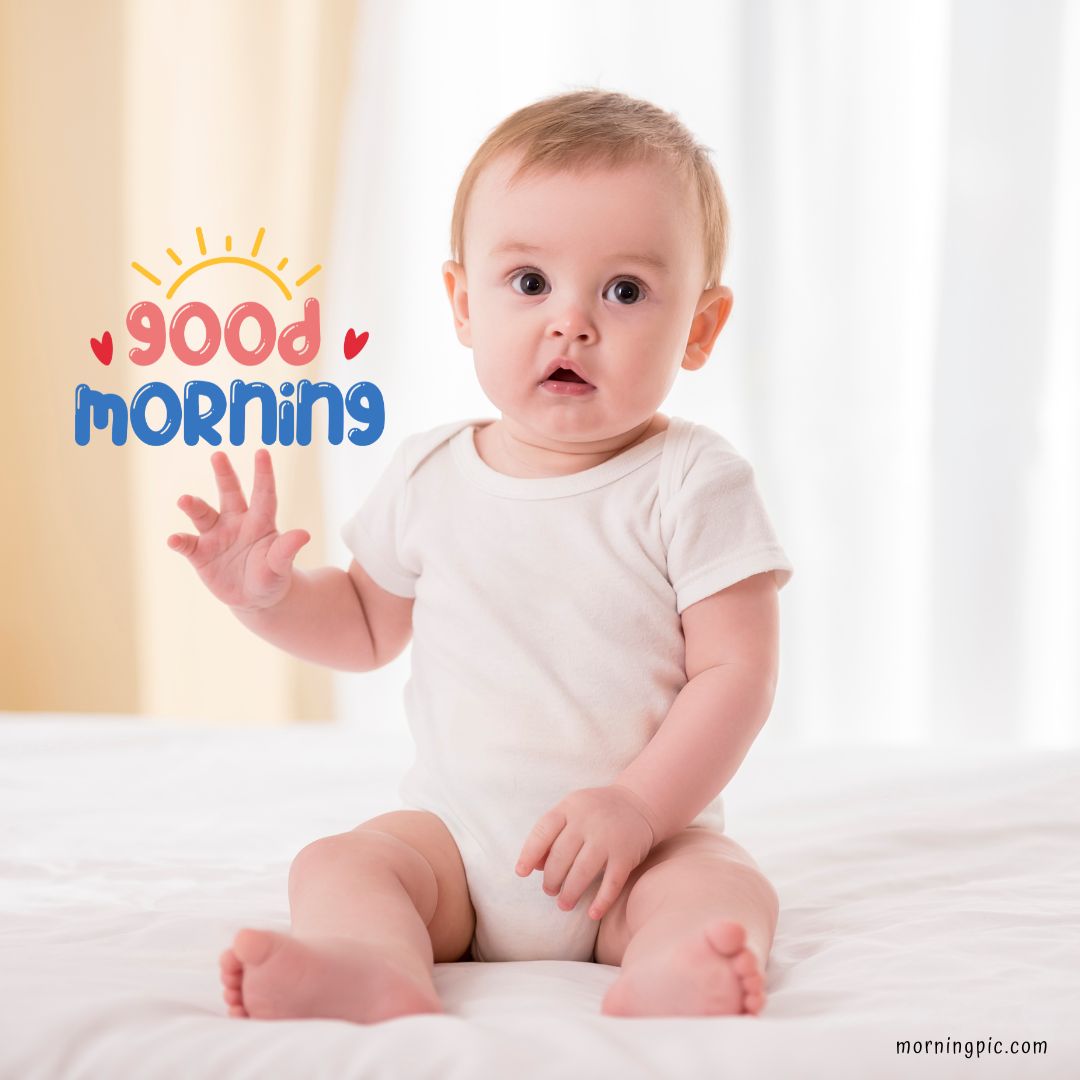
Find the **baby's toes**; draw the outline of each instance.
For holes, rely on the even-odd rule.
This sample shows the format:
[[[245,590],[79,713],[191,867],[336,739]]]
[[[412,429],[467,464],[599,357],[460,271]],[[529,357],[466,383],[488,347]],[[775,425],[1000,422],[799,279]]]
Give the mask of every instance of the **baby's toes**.
[[[739,977],[743,993],[743,1008],[746,1013],[757,1014],[764,1006],[766,996],[764,987],[765,981],[762,975],[756,971],[756,961],[754,974]]]
[[[761,974],[757,959],[749,949],[743,949],[731,958],[732,970],[742,978]]]
[[[219,959],[221,980],[225,987],[240,987],[242,980],[242,964],[231,948],[224,950]]]
[[[758,1014],[764,1006],[765,998],[763,992],[748,993],[744,998],[743,1005],[745,1012],[752,1014]]]
[[[238,987],[228,987],[223,990],[222,996],[227,1008],[230,1016],[234,1016],[247,1017],[249,1014],[244,1005],[243,998],[242,989]]]
[[[233,950],[229,947],[219,956],[220,975],[223,986],[223,999],[228,1008],[229,1015],[236,1017],[245,1017],[249,1015],[243,1005],[242,987],[243,965]]]
[[[717,920],[706,927],[706,936],[713,948],[723,955],[730,958],[734,957],[745,949],[746,936],[744,927],[740,924],[727,920]]]
[[[743,1009],[746,1013],[757,1014],[764,1006],[766,998],[764,987],[765,981],[756,955],[750,949],[742,948],[731,959],[731,968],[739,980],[743,998]]]

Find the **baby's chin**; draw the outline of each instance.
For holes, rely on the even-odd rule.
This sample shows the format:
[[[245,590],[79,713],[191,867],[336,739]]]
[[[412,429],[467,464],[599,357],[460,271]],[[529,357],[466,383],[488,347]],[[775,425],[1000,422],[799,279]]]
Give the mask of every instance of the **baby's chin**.
[[[546,445],[552,450],[564,450],[572,446],[575,450],[597,452],[620,447],[628,441],[640,440],[650,432],[656,416],[655,412],[644,420],[625,417],[599,417],[594,415],[576,414],[571,410],[556,410],[558,416],[551,413],[542,414],[502,411],[501,426],[505,435],[536,444]]]

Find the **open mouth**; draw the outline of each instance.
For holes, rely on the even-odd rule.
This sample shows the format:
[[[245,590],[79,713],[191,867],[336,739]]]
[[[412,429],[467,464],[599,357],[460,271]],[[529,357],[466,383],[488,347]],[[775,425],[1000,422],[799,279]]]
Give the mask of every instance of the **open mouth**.
[[[548,377],[552,380],[557,381],[564,381],[580,383],[586,383],[586,381],[574,372],[564,368],[558,368]]]
[[[589,397],[597,389],[583,374],[583,366],[572,357],[558,356],[551,359],[550,363],[554,365],[538,385],[546,392],[561,397]]]

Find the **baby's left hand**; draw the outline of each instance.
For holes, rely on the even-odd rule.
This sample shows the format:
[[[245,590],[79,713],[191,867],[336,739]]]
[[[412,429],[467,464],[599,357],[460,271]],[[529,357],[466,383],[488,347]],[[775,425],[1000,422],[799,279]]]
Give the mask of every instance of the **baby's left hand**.
[[[551,895],[559,894],[559,908],[568,911],[572,909],[606,864],[606,874],[588,915],[595,920],[602,917],[618,897],[631,872],[646,858],[654,845],[655,824],[645,803],[634,793],[618,785],[574,790],[539,819],[527,838],[516,867],[517,875],[526,876],[535,868],[544,867],[544,890]]]

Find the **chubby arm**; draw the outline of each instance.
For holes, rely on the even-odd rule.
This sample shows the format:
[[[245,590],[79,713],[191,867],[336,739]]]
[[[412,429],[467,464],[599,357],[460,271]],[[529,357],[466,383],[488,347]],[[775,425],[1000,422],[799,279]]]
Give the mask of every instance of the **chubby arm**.
[[[308,572],[294,571],[291,588],[284,598],[272,607],[257,611],[233,610],[242,623],[261,637],[296,656],[340,670],[366,672],[384,666],[400,654],[412,636],[412,614],[414,599],[401,597],[386,591],[353,559],[347,571],[332,567],[325,567]]]
[[[331,565],[309,571],[293,570],[292,582],[286,595],[272,606],[261,609],[231,608],[241,623],[268,642],[299,658],[343,671],[366,672],[377,667],[373,638],[360,594],[348,572]]]
[[[779,669],[779,613],[778,590],[772,570],[745,579],[688,607],[682,614],[687,680],[657,732],[639,755],[612,782],[638,797],[651,812],[655,844],[682,830],[730,782],[772,709]]]
[[[683,613],[687,682],[648,745],[609,785],[572,791],[539,819],[525,840],[515,872],[526,877],[535,868],[544,870],[544,888],[564,911],[572,909],[600,871],[604,877],[588,915],[599,920],[614,903],[629,876],[655,845],[680,831],[728,784],[771,711],[778,674],[778,590],[772,571],[747,578],[687,608]]]

